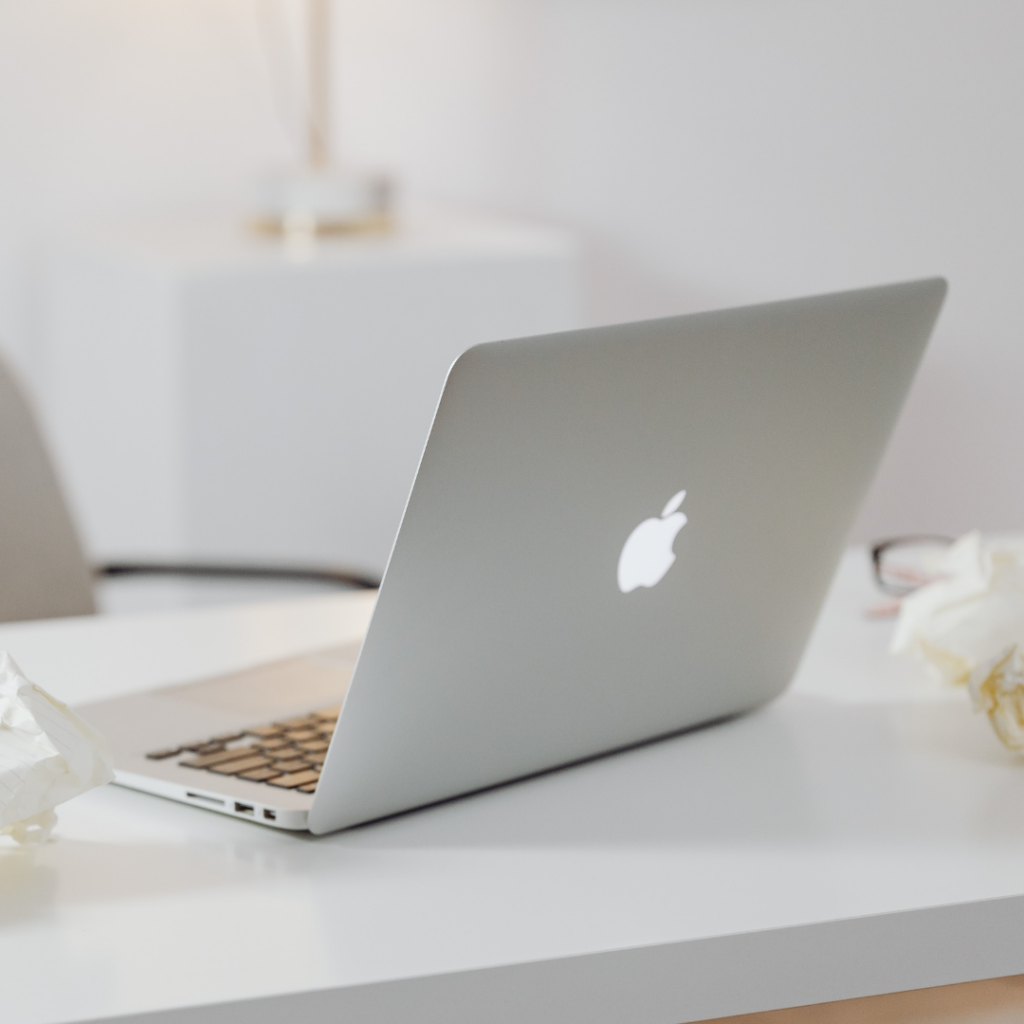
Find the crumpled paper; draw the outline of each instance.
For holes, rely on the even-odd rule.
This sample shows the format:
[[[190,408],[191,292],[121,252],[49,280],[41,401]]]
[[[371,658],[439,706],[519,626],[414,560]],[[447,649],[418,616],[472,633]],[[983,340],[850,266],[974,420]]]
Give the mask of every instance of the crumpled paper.
[[[65,705],[25,678],[9,654],[0,651],[0,835],[9,834],[20,843],[45,842],[56,821],[54,807],[94,787],[113,780],[112,759],[105,739]]]
[[[986,712],[998,737],[1011,750],[1024,750],[1024,541],[984,539],[977,531],[960,538],[944,555],[937,567],[940,578],[904,598],[890,648],[895,653],[911,653],[924,663],[934,677],[947,684],[967,686],[975,709]]]

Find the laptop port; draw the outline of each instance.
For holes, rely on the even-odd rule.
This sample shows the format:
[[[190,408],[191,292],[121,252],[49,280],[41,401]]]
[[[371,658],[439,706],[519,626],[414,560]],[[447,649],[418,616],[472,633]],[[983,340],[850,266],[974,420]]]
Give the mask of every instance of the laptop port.
[[[268,820],[276,820],[276,811],[269,809],[264,809],[263,814],[264,818]]]
[[[253,815],[254,813],[254,809],[252,805],[243,804],[239,802],[235,802],[234,807],[235,813]]]
[[[208,803],[224,806],[225,802],[226,801],[198,793],[187,791],[186,794],[187,798]]]

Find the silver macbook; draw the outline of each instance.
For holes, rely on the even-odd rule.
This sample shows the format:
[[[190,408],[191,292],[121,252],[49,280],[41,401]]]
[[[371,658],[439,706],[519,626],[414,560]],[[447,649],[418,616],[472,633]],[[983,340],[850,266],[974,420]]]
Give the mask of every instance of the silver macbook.
[[[230,675],[93,704],[81,710],[111,740],[120,784],[281,828],[325,833],[461,795],[747,711],[779,695],[794,673],[859,505],[876,469],[946,293],[944,281],[934,279],[772,304],[482,345],[466,351],[450,370],[363,646],[328,650]]]

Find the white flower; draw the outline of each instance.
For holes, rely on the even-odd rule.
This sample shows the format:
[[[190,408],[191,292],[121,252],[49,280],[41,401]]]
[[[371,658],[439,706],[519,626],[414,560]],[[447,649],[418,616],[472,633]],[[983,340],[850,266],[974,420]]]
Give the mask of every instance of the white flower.
[[[970,675],[969,688],[975,710],[986,712],[997,735],[1007,748],[1016,751],[1024,750],[1024,654],[1016,643],[998,656],[977,667]]]
[[[113,779],[111,756],[104,739],[65,705],[26,679],[6,652],[0,652],[0,834],[10,834],[19,842],[36,842],[44,840],[55,822],[54,807],[93,787],[105,784]]]
[[[940,680],[951,684],[966,685],[971,672],[980,664],[995,657],[1017,642],[1024,644],[1024,542],[984,542],[980,534],[974,531],[966,535],[949,548],[936,566],[941,578],[921,588],[903,600],[890,651],[916,653]]]
[[[1024,749],[1024,635],[1024,541],[985,541],[974,531],[959,539],[944,555],[937,566],[941,578],[904,598],[890,649],[893,653],[909,652],[922,660],[936,678],[949,685],[967,685],[976,710],[986,711],[999,738],[1012,750]]]

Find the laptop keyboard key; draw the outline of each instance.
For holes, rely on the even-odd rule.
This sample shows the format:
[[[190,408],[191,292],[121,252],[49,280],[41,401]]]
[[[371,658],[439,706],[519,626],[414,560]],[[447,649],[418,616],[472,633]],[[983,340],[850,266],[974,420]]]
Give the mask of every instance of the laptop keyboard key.
[[[273,724],[277,726],[282,730],[291,730],[307,728],[311,725],[312,716],[300,717],[276,722]]]
[[[264,782],[274,778],[283,773],[272,767],[262,767],[254,770],[241,773],[239,777],[259,782]]]
[[[257,744],[261,749],[269,751],[277,750],[281,748],[285,748],[289,746],[289,741],[282,737],[275,737],[270,739],[262,740]]]
[[[301,786],[317,782],[319,777],[319,772],[315,770],[302,771],[289,773],[272,780],[268,780],[269,785],[277,786],[283,788],[297,788]]]
[[[209,770],[221,774],[231,775],[264,767],[270,764],[270,759],[260,756],[243,758],[239,760],[234,760],[210,766]]]
[[[274,766],[283,772],[290,773],[307,769],[311,767],[310,763],[304,759],[292,759],[294,760],[278,761]]]
[[[181,766],[204,769],[214,765],[248,756],[254,756],[259,754],[258,748],[252,746],[229,750],[224,750],[200,756],[192,760],[179,762]]]
[[[265,725],[263,726],[257,726],[246,730],[246,735],[251,735],[263,738],[268,738],[277,736],[283,731],[280,726],[272,725]]]
[[[179,747],[173,747],[148,753],[145,755],[147,759],[156,760],[162,760],[180,754],[183,748]]]

